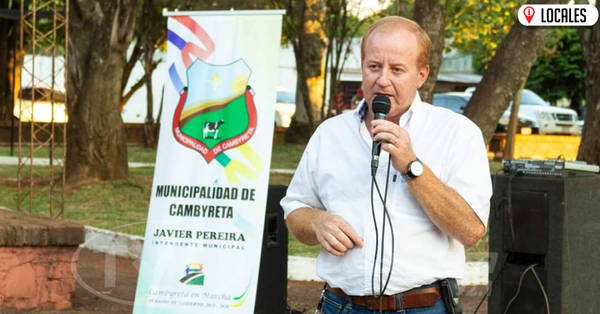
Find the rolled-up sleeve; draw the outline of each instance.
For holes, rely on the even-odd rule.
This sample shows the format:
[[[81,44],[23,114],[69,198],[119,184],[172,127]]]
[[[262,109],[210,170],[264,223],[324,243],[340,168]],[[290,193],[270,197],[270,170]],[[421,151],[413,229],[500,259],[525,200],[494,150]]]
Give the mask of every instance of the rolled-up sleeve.
[[[318,209],[325,209],[319,197],[317,180],[316,175],[318,146],[320,145],[318,129],[309,142],[305,150],[290,184],[287,190],[286,196],[282,199],[280,203],[284,211],[285,219],[290,213],[299,208],[306,207]]]

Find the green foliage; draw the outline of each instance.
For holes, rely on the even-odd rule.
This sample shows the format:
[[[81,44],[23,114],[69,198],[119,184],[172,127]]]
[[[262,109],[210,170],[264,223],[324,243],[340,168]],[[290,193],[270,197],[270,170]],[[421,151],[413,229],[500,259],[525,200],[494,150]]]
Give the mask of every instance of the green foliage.
[[[585,83],[584,62],[581,44],[578,32],[575,27],[562,27],[555,29],[532,68],[526,88],[533,90],[547,100],[553,103],[562,98],[566,98],[571,99],[572,103],[580,104],[585,98]]]
[[[407,18],[412,18],[413,14],[415,0],[395,0],[385,9],[384,14],[387,16],[401,16]]]
[[[487,65],[495,54],[498,47],[504,39],[515,21],[519,7],[525,3],[525,0],[504,1],[502,0],[484,0],[482,1],[470,0],[449,1],[447,16],[446,37],[454,39],[449,48],[456,48],[460,51],[464,51],[473,54],[474,66],[478,72],[483,73],[487,67]]]

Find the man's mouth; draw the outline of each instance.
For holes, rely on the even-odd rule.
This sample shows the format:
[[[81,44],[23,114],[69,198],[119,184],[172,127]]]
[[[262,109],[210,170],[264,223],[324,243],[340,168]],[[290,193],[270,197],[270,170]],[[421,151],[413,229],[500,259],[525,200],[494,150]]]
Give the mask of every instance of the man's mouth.
[[[383,93],[375,93],[375,96],[379,95],[383,96],[387,96],[388,97],[393,98],[393,96],[389,94]]]

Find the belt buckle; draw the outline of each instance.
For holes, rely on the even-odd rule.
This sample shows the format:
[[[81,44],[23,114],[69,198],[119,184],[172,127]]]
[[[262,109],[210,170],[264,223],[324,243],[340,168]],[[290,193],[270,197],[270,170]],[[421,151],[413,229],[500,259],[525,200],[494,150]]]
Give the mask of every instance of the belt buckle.
[[[374,310],[379,310],[379,302],[377,302],[379,298],[375,298],[377,297],[366,295],[368,296],[365,296],[366,307],[370,310],[376,311]]]
[[[370,310],[379,310],[379,300],[381,300],[381,304],[384,305],[383,299],[382,298],[386,297],[385,308],[384,310],[389,311],[394,311],[398,313],[404,313],[405,311],[402,305],[402,297],[401,293],[396,295],[392,295],[386,296],[382,295],[378,298],[371,296],[365,296],[366,307]],[[390,301],[394,301],[392,305]],[[398,306],[398,302],[400,302],[400,306]]]
[[[372,311],[380,310],[379,306],[381,298],[384,296],[382,294],[379,298],[372,296],[365,296],[366,306],[369,310],[374,310]],[[383,305],[383,301],[381,304]]]

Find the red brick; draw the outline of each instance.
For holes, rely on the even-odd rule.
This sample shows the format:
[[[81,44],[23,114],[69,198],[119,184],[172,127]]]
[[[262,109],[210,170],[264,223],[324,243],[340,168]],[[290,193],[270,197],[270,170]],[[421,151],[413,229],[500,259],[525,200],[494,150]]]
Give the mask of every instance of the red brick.
[[[48,302],[51,304],[47,305],[56,310],[63,309],[71,307],[71,298],[75,288],[74,280],[52,280],[47,282],[48,286],[49,294]]]
[[[0,247],[0,261],[4,259],[8,259],[12,258],[14,254],[13,254],[12,250],[9,249],[9,247]]]
[[[50,301],[50,295],[49,290],[48,283],[49,282],[45,281],[43,283],[39,285],[39,290],[38,295],[39,303],[42,304],[49,303]]]
[[[53,303],[64,299],[60,286],[60,282],[57,280],[50,280],[46,283],[48,290],[49,296],[48,300]]]
[[[13,247],[0,247],[0,314],[4,310],[24,310],[29,311],[52,310],[60,310],[70,308],[72,296],[76,287],[76,283],[71,268],[73,257],[78,248],[77,246],[58,247],[40,246],[29,247],[25,246]],[[21,229],[21,235],[26,228],[31,235],[32,229],[28,229],[24,223],[25,228]]]
[[[72,307],[72,303],[70,301],[66,300],[59,300],[61,301],[47,303],[45,304],[41,304],[38,309],[39,310],[46,311],[50,310],[55,311],[65,310],[70,308]]]
[[[48,247],[44,248],[44,261],[49,262],[71,262],[78,247],[76,246],[68,246],[64,247]]]
[[[5,279],[6,285],[4,291],[4,295],[7,297],[34,299],[37,294],[37,288],[35,275],[35,271],[29,263],[12,268],[7,274]]]
[[[61,289],[65,292],[66,292],[71,296],[74,292],[76,288],[76,280],[73,278],[68,278],[66,279],[61,279],[60,282]]]
[[[39,302],[35,299],[14,299],[9,302],[13,304],[10,307],[15,309],[19,311],[27,310],[31,310],[37,308],[39,304]]]
[[[10,257],[8,257],[0,259],[0,272],[5,272],[9,270],[14,267],[19,265],[19,261],[16,254],[7,254],[5,255],[10,255]]]
[[[48,272],[49,272],[49,267],[52,265],[48,263],[32,263],[32,267],[33,267],[36,273],[36,277],[39,278],[43,278],[43,280],[46,280]]]
[[[63,262],[54,262],[50,268],[50,271],[47,278],[52,279],[73,278],[74,276],[72,271],[71,270],[71,263]]]
[[[43,260],[44,254],[43,256],[44,250],[40,248],[21,247],[17,247],[19,248],[15,248],[15,252],[17,255],[19,259],[19,263],[22,264],[41,261],[42,258]]]

